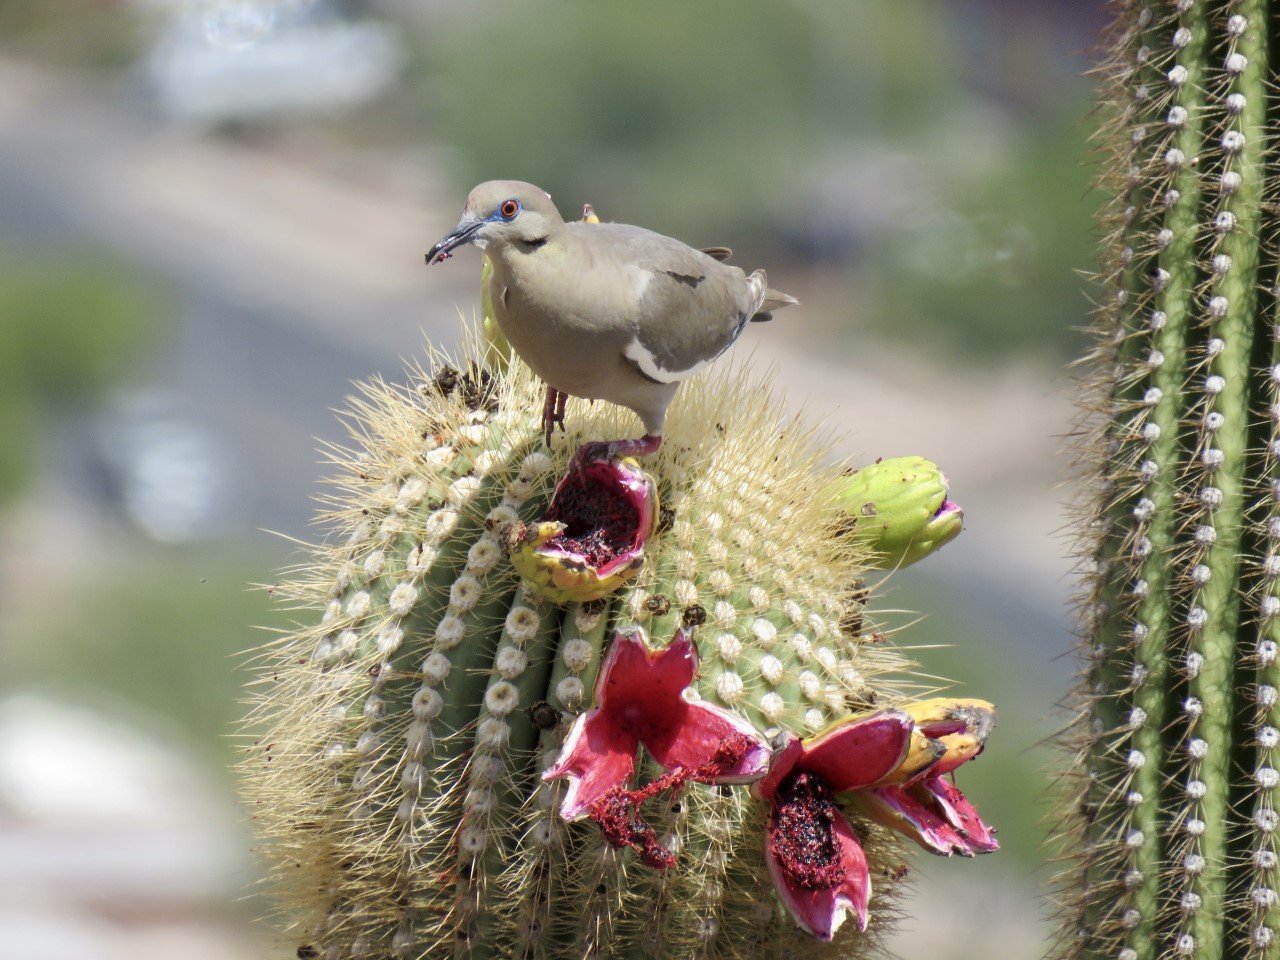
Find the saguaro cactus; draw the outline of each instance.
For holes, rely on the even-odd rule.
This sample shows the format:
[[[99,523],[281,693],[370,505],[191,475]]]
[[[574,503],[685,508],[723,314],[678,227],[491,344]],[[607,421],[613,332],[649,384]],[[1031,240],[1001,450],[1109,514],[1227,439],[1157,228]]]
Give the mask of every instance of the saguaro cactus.
[[[1105,215],[1104,298],[1097,312],[1098,341],[1082,448],[1092,483],[1083,516],[1090,581],[1082,603],[1085,668],[1080,689],[1082,710],[1070,741],[1076,756],[1078,816],[1066,850],[1079,863],[1066,874],[1061,955],[1128,960],[1156,957],[1280,957],[1276,803],[1280,673],[1276,646],[1280,600],[1280,329],[1276,318],[1276,238],[1268,217],[1280,185],[1267,145],[1280,117],[1272,53],[1280,10],[1266,0],[1133,1],[1117,4],[1112,56],[1104,68],[1109,201]]]
[[[337,457],[342,473],[331,519],[339,534],[279,590],[323,614],[266,650],[251,725],[259,734],[245,764],[245,786],[300,957],[783,957],[811,951],[857,956],[887,922],[903,871],[899,831],[935,853],[971,855],[996,848],[993,836],[951,781],[953,769],[981,752],[995,713],[983,701],[904,700],[914,682],[903,659],[866,618],[862,572],[879,535],[893,538],[878,557],[916,555],[902,527],[917,525],[932,547],[954,536],[960,521],[930,464],[889,462],[856,475],[862,500],[841,499],[848,473],[822,463],[813,431],[783,417],[763,386],[720,374],[687,385],[667,421],[667,438],[646,479],[635,463],[569,460],[578,436],[543,446],[539,388],[518,362],[497,375],[471,361],[459,370],[440,361],[405,390],[374,384],[354,412],[359,449]],[[579,403],[571,413],[587,437],[619,435],[618,412]],[[893,503],[881,516],[870,496]]]

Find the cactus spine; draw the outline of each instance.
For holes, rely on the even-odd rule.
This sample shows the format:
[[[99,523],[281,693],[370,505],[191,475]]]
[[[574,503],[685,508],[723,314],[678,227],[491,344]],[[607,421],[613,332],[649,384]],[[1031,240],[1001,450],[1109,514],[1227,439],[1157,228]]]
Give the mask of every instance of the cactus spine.
[[[251,725],[258,736],[245,764],[245,786],[300,957],[756,957],[861,954],[892,909],[902,848],[897,835],[862,820],[859,828],[873,877],[872,928],[861,934],[851,922],[827,945],[802,934],[773,894],[763,868],[765,808],[747,791],[694,783],[654,801],[645,814],[680,868],[660,871],[607,844],[591,821],[567,823],[556,813],[566,785],[537,777],[554,762],[569,719],[588,708],[606,642],[615,629],[639,624],[660,647],[684,624],[699,625],[698,695],[747,719],[762,732],[806,735],[868,706],[900,699],[907,665],[862,618],[864,546],[836,534],[838,468],[822,466],[814,432],[784,418],[759,383],[715,373],[686,386],[668,418],[663,452],[646,466],[656,477],[665,514],[638,579],[606,601],[554,606],[520,583],[504,551],[499,529],[507,521],[535,522],[580,436],[561,437],[545,450],[536,416],[542,394],[518,362],[498,376],[471,363],[462,374],[438,361],[434,374],[417,371],[411,389],[372,384],[354,411],[358,450],[338,454],[339,488],[330,518],[339,534],[300,568],[284,592],[322,615],[266,650]],[[624,420],[606,405],[575,404],[571,420],[588,438],[625,435]]]
[[[1265,0],[1132,1],[1117,5],[1112,55],[1104,70],[1109,203],[1104,213],[1103,300],[1097,311],[1097,341],[1081,447],[1091,485],[1083,513],[1089,582],[1082,600],[1083,671],[1079,718],[1072,730],[1078,810],[1064,850],[1077,863],[1062,878],[1066,900],[1059,956],[1138,960],[1157,957],[1278,957],[1276,748],[1280,745],[1276,645],[1280,599],[1280,421],[1275,236],[1263,213],[1277,195],[1274,162],[1265,149],[1280,110],[1269,60],[1278,12]]]

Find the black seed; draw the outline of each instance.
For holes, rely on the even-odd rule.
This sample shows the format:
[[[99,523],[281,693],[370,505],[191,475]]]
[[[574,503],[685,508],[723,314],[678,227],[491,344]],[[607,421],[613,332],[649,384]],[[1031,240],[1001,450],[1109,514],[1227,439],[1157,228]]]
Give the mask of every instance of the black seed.
[[[845,702],[848,708],[853,712],[858,712],[872,707],[877,703],[878,697],[876,691],[868,688],[846,695]]]
[[[533,725],[540,730],[552,730],[560,723],[560,714],[558,710],[543,699],[527,707],[527,712]]]
[[[669,598],[663,594],[657,594],[648,598],[646,605],[647,610],[654,616],[664,616],[669,612],[671,604]]]
[[[675,511],[664,505],[659,507],[659,513],[658,524],[656,530],[657,534],[664,534],[672,528],[675,518]]]
[[[438,370],[432,380],[432,384],[438,393],[443,396],[447,396],[452,393],[457,386],[461,375],[457,369],[451,365],[447,364]]]

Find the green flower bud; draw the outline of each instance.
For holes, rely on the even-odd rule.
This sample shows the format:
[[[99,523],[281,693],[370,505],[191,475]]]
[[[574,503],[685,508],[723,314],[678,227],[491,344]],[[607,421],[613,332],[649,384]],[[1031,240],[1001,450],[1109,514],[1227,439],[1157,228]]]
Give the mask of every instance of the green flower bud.
[[[857,470],[844,478],[837,499],[843,513],[842,521],[848,533],[864,542],[873,554],[871,565],[878,569],[896,569],[908,566],[926,557],[956,537],[962,529],[963,512],[959,505],[947,499],[948,483],[937,465],[921,457],[909,456],[882,460]]]

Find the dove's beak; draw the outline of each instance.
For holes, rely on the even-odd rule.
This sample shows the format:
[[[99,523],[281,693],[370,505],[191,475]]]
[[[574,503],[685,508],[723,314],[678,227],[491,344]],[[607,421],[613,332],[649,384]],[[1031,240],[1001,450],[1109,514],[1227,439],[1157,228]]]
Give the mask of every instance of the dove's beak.
[[[442,262],[448,258],[453,250],[466,243],[473,242],[477,233],[485,222],[470,216],[464,216],[455,228],[447,235],[434,245],[426,255],[425,262],[429,265]]]

